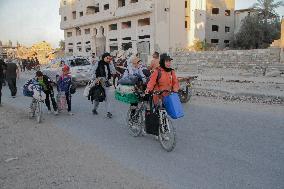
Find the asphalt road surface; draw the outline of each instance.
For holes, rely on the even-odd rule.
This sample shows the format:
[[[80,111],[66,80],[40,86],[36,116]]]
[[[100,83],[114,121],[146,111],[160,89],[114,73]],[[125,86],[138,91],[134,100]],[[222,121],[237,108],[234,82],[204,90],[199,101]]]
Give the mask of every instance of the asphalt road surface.
[[[84,88],[80,88],[72,98],[72,109],[75,116],[63,115],[56,116],[44,114],[44,121],[50,121],[83,142],[96,145],[112,159],[127,167],[155,180],[161,181],[170,188],[181,189],[187,189],[191,188],[198,189],[238,189],[242,188],[257,189],[284,189],[284,107],[249,104],[214,103],[195,97],[192,102],[184,105],[185,117],[173,122],[177,132],[177,145],[173,152],[165,152],[154,137],[148,136],[135,138],[129,135],[125,122],[125,117],[128,106],[112,99],[113,119],[107,119],[105,110],[102,105],[97,116],[91,115],[92,103],[82,96]],[[18,96],[14,99],[10,98],[7,86],[3,90],[3,102],[24,110],[28,113],[28,109],[31,99],[22,96],[20,87],[25,83],[23,79],[18,82]]]

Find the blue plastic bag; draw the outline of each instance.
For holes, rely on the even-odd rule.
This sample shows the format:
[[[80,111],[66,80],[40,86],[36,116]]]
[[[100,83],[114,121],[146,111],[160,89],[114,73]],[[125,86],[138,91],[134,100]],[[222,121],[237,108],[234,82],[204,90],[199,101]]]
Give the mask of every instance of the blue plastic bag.
[[[163,103],[168,114],[172,119],[177,119],[183,117],[184,115],[182,104],[181,104],[179,96],[177,93],[171,93],[170,95],[163,98]]]

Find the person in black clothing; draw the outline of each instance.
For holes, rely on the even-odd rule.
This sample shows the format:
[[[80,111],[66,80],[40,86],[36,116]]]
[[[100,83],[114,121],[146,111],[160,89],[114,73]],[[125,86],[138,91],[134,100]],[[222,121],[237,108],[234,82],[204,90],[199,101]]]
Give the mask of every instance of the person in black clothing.
[[[108,118],[112,118],[112,114],[110,111],[110,95],[109,90],[110,84],[109,80],[111,79],[112,75],[116,73],[116,71],[112,62],[111,61],[111,56],[109,53],[105,53],[102,55],[102,59],[94,65],[93,70],[93,79],[99,84],[101,84],[105,91],[106,98],[104,100],[106,108]],[[97,109],[99,105],[100,102],[99,101],[95,101],[94,103],[94,107],[92,111],[94,115],[97,115],[98,114]]]
[[[2,88],[4,77],[4,73],[6,69],[6,65],[4,61],[1,59],[0,60],[0,107],[2,102],[1,100],[2,96]]]
[[[17,93],[17,89],[16,82],[17,78],[19,78],[19,70],[17,64],[13,63],[14,62],[9,62],[8,64],[7,62],[6,76],[6,80],[8,84],[9,88],[11,92],[11,96],[14,98],[15,98]]]
[[[36,78],[40,85],[42,86],[43,90],[46,95],[45,103],[48,109],[48,113],[51,113],[50,98],[53,106],[54,114],[57,115],[58,113],[58,109],[56,101],[54,95],[54,91],[52,85],[52,83],[54,83],[48,76],[44,75],[43,74],[41,71],[37,71],[36,74]]]

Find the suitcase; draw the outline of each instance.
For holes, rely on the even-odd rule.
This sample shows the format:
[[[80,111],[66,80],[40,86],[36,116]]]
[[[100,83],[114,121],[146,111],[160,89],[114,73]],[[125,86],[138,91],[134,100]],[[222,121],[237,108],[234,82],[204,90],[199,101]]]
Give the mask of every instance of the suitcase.
[[[145,123],[146,133],[149,134],[155,135],[158,136],[159,134],[159,115],[158,113],[154,113],[149,110],[146,110],[145,115]]]

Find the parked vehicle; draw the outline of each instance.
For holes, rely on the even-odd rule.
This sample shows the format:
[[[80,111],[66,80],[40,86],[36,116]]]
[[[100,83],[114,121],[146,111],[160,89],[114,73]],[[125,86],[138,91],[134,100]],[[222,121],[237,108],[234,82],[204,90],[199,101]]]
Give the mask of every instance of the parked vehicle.
[[[89,61],[85,58],[81,57],[71,57],[73,58],[68,58],[61,60],[67,65],[70,67],[70,72],[72,77],[72,81],[77,84],[82,85],[86,85],[90,79],[91,77],[92,72],[91,71],[91,65]],[[42,69],[42,72],[46,75],[50,77],[51,79],[55,81],[57,75],[60,75],[62,67],[62,66],[60,61],[57,62],[52,64],[50,64]]]

